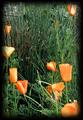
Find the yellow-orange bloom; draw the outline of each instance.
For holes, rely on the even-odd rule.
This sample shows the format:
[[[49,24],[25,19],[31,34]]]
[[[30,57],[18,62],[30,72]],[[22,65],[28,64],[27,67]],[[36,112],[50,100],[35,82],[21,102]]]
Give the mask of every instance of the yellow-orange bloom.
[[[63,81],[66,82],[73,80],[72,79],[72,65],[68,64],[60,64],[59,67],[61,76]]]
[[[50,70],[56,72],[57,71],[56,68],[56,62],[52,61],[50,62],[48,62],[46,66],[48,70]]]
[[[77,100],[74,100],[74,102],[65,104],[63,108],[61,110],[61,115],[64,117],[73,117],[78,115],[80,110],[79,107]]]
[[[46,87],[47,90],[51,95],[53,91],[52,89],[52,85],[50,85]]]
[[[17,68],[9,68],[9,79],[11,83],[13,83],[17,82]]]
[[[68,4],[67,8],[70,15],[73,16],[76,14],[76,5]]]
[[[64,83],[65,82],[58,82],[60,83],[56,83],[48,86],[46,88],[49,93],[52,94],[52,91],[54,93],[56,101],[57,100],[58,101],[62,95],[62,90],[65,88]]]
[[[2,48],[2,53],[4,57],[9,58],[11,55],[15,50],[15,48],[14,47],[4,46]]]
[[[65,85],[64,87],[64,82],[58,82],[60,83],[56,83],[52,85],[53,92],[54,91],[56,91],[60,92],[64,89]]]
[[[27,91],[28,84],[28,80],[22,80],[24,81],[20,80],[15,83],[16,87],[21,94],[25,94]]]

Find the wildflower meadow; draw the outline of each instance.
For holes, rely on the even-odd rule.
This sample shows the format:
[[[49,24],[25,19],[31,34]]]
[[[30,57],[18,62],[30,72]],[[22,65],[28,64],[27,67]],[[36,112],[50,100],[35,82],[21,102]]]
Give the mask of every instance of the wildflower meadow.
[[[3,73],[5,73],[3,82],[2,91],[2,96],[3,100],[2,109],[3,116],[8,118],[17,117],[22,118],[41,117],[53,118],[60,117],[77,117],[80,113],[80,104],[79,83],[80,79],[79,74],[79,53],[80,49],[79,42],[79,26],[80,6],[75,3],[66,3],[62,4],[52,3],[27,3],[27,4],[19,2],[20,3],[8,3],[4,5],[3,11],[3,37],[2,52],[2,56],[4,60],[3,69]]]

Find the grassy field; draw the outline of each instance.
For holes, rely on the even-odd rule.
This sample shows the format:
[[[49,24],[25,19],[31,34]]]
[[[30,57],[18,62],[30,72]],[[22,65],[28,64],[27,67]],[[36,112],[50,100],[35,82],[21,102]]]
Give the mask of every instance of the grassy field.
[[[73,100],[77,100],[80,105],[79,83],[79,64],[78,66],[79,60],[79,27],[78,29],[79,23],[79,7],[77,4],[76,14],[73,16],[70,15],[67,9],[67,4],[55,4],[57,3],[51,4],[23,4],[19,3],[21,4],[8,4],[4,6],[3,23],[3,31],[7,20],[8,22],[9,20],[11,27],[11,34],[7,36],[3,34],[3,46],[11,46],[15,48],[15,50],[12,55],[8,59],[4,59],[3,71],[5,72],[5,76],[3,84],[4,89],[3,90],[3,115],[7,116],[8,117],[12,117],[19,116],[20,118],[29,117],[35,116],[36,117],[42,116],[51,117],[61,116],[61,110],[66,103],[71,102],[75,101]],[[15,85],[10,83],[9,78],[9,68],[11,68],[12,67],[17,68],[18,70],[18,80],[28,80],[29,84],[28,85],[27,93],[23,95],[18,91]],[[59,82],[64,82],[64,83],[65,87],[63,91],[59,101],[57,102],[53,96],[55,95],[50,95],[46,89],[47,85],[57,83]],[[60,64],[64,64],[66,63],[71,64],[72,66],[72,80],[69,82],[65,82],[62,79],[59,66]],[[55,61],[56,65],[57,72],[52,71],[47,69],[46,64],[51,61]]]

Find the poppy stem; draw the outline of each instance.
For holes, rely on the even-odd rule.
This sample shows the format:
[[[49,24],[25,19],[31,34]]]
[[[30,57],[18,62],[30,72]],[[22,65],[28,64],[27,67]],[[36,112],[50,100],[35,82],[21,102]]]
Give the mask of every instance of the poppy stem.
[[[62,64],[64,62],[63,55],[62,53],[61,60]]]
[[[52,70],[52,81],[51,79],[52,83],[53,84],[54,75]]]
[[[6,69],[6,73],[8,73],[8,59],[7,57]]]
[[[38,70],[37,69],[38,79],[39,80],[41,81],[41,78],[40,78]]]
[[[32,107],[31,106],[32,109],[45,115],[49,115],[45,113],[45,110],[44,112],[41,110],[36,109]]]
[[[17,109],[17,105],[16,96],[15,85],[13,83],[13,90],[14,102],[14,109],[16,110]]]
[[[68,89],[67,83],[65,83],[66,91],[66,100],[68,103],[68,93],[67,89]]]
[[[8,57],[7,60],[6,71],[7,74],[5,75],[8,75]],[[7,80],[6,84],[7,82],[6,86],[7,84],[7,92],[6,90],[7,94],[7,98],[8,96],[8,86],[9,80]]]
[[[46,93],[51,99],[51,96],[49,92],[40,84],[41,87],[44,92],[44,95]],[[50,83],[50,85],[51,85],[51,84]]]
[[[26,97],[34,102],[38,105],[43,109],[44,109],[43,106],[36,101],[32,98],[31,97],[26,95],[25,93],[24,96],[25,97]]]
[[[58,116],[58,104],[56,100],[56,112]]]
[[[41,81],[36,81],[40,83],[44,83],[50,85],[52,85],[50,83],[43,81],[39,80]]]
[[[21,79],[26,79],[21,75],[18,71],[18,74]]]
[[[3,105],[4,103],[3,107],[3,111],[7,113],[8,113],[8,57],[6,60],[6,71],[5,76],[6,80],[4,86],[4,98],[3,103],[4,101]]]

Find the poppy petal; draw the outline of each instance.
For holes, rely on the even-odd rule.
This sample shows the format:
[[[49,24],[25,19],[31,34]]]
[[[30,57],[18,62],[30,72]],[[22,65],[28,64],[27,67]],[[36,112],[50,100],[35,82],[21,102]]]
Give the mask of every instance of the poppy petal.
[[[66,82],[73,80],[72,79],[72,65],[71,65],[67,63],[68,64],[60,64],[59,67],[61,76],[63,81]]]
[[[5,25],[4,31],[8,36],[10,33],[11,29],[11,25]]]
[[[13,47],[3,46],[2,49],[2,55],[3,53],[4,57],[9,58],[11,55],[15,50],[15,48]]]
[[[52,61],[50,62],[48,62],[46,66],[48,70],[50,70],[56,72],[57,71],[56,68],[56,62]]]
[[[17,82],[17,68],[9,68],[9,79],[11,83],[13,83]]]
[[[60,83],[56,83],[52,85],[53,92],[54,91],[56,91],[60,92],[64,89],[65,85],[64,87],[64,82],[58,82]]]
[[[76,5],[68,4],[67,8],[70,15],[73,16],[76,14]]]
[[[77,116],[79,113],[79,107],[77,102],[71,102],[73,103],[68,103],[64,105],[65,106],[61,109],[61,113],[63,117],[68,117]]]
[[[18,80],[16,84],[15,82],[15,84],[18,90],[21,94],[25,94],[27,91],[28,84],[28,80],[22,80],[24,81],[20,80],[19,81]]]

